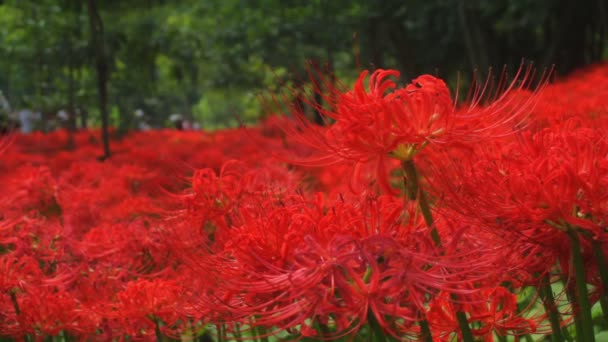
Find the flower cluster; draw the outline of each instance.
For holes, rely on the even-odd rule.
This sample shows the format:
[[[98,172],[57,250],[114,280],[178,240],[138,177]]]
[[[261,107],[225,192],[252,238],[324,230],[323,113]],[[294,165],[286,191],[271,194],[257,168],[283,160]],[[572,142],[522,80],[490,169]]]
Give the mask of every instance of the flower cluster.
[[[383,342],[387,338],[435,341],[518,338],[530,334],[552,334],[558,342],[574,321],[586,341],[591,304],[608,304],[607,233],[608,189],[608,101],[601,90],[608,88],[608,65],[598,65],[535,90],[526,89],[532,70],[523,68],[510,86],[501,80],[496,92],[474,87],[467,102],[460,105],[441,79],[425,74],[400,87],[396,70],[364,71],[351,87],[331,88],[323,95],[325,106],[314,106],[332,123],[321,127],[303,121],[301,112],[293,118],[271,118],[257,127],[208,133],[164,131],[134,133],[113,143],[114,157],[101,162],[96,158],[100,143],[92,132],[15,135],[5,147],[0,160],[0,314],[0,336],[40,340],[48,336],[69,336],[81,340],[165,340],[166,336],[188,340],[209,331],[220,340],[262,338],[275,334],[278,338],[331,340],[358,335]],[[553,292],[562,284],[565,294]]]

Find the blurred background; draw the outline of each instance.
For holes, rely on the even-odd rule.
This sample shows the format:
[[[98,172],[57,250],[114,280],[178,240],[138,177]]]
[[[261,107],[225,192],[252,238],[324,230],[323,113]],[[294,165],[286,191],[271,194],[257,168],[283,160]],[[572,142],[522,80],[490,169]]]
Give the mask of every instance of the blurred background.
[[[0,110],[3,121],[16,121],[24,132],[36,130],[50,131],[61,127],[73,130],[105,124],[120,131],[166,127],[187,122],[189,128],[213,129],[237,125],[236,114],[245,122],[253,122],[265,114],[256,96],[278,92],[281,88],[304,86],[307,66],[334,74],[341,80],[353,80],[362,68],[392,68],[401,70],[404,82],[422,73],[438,74],[454,85],[459,70],[466,78],[476,67],[480,70],[508,65],[513,72],[524,57],[541,67],[556,64],[558,76],[608,57],[608,3],[604,0],[408,0],[61,0],[0,0]]]

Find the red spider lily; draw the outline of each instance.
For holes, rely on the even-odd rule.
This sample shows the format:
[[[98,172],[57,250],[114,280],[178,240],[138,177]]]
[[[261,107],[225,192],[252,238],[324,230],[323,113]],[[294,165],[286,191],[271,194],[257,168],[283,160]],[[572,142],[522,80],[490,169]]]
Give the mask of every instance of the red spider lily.
[[[155,336],[155,330],[160,328],[163,324],[163,332],[168,329],[177,321],[179,310],[181,288],[178,283],[172,280],[164,280],[158,279],[150,281],[144,279],[140,280],[129,282],[124,290],[117,294],[118,302],[112,314],[120,324],[120,330],[134,337],[150,337]]]
[[[192,186],[193,196],[188,199],[189,205],[196,206],[196,209],[189,209],[192,211],[203,212],[210,218],[218,217],[223,215],[231,209],[233,201],[237,200],[241,190],[241,181],[239,177],[243,174],[235,170],[231,170],[231,166],[239,165],[235,162],[223,165],[219,179],[212,169],[203,169],[196,171],[192,179]]]
[[[47,167],[29,167],[25,166],[16,171],[22,176],[18,179],[8,179],[0,185],[6,191],[4,196],[0,200],[4,209],[4,215],[11,215],[11,211],[14,211],[16,216],[20,216],[26,213],[36,216],[40,215],[49,217],[60,215],[60,209],[55,198],[57,187],[56,181]]]
[[[483,260],[483,262],[477,262],[474,267],[477,274],[484,275],[477,278],[474,287],[464,287],[470,289],[480,286],[487,287],[507,283],[516,288],[538,285],[539,277],[547,273],[563,253],[564,244],[552,245],[545,243],[546,236],[532,236],[538,231],[533,229],[515,229],[515,227],[501,226],[495,222],[491,225],[479,219],[443,207],[435,212],[436,220],[435,224],[442,236],[442,245],[447,255],[460,255],[463,259],[454,261],[463,263]],[[472,274],[469,270],[468,274],[472,279]]]
[[[468,298],[471,302],[464,303],[465,310],[470,313],[469,322],[474,322],[481,327],[472,329],[473,335],[481,337],[486,341],[494,341],[494,333],[503,336],[511,335],[520,336],[537,332],[538,322],[544,319],[540,314],[527,319],[518,311],[517,302],[517,296],[502,287],[481,290]],[[431,324],[431,329],[437,341],[451,341],[453,336],[459,336],[460,330],[456,317],[456,311],[449,293],[443,292],[432,301],[428,312],[426,316]]]
[[[368,91],[364,85],[368,72],[362,73],[352,89],[344,92],[332,88],[328,109],[316,106],[325,116],[336,121],[328,128],[315,127],[302,120],[303,130],[287,126],[286,130],[297,142],[317,149],[321,154],[293,161],[302,165],[328,165],[342,161],[348,161],[354,164],[355,171],[368,162],[375,165],[378,184],[386,193],[394,193],[388,180],[387,159],[410,160],[426,146],[438,144],[444,147],[451,144],[478,141],[510,133],[521,124],[531,106],[536,100],[536,96],[516,96],[522,90],[532,74],[531,67],[517,72],[516,79],[522,72],[524,80],[517,87],[515,81],[489,105],[480,106],[488,84],[474,93],[469,105],[458,111],[444,82],[430,75],[421,76],[405,87],[400,88],[389,78],[400,76],[396,70],[376,70],[370,77]]]
[[[574,72],[567,77],[547,87],[545,91],[541,94],[538,106],[534,111],[534,116],[542,127],[546,127],[554,124],[558,124],[570,118],[578,118],[586,121],[591,120],[602,120],[608,112],[608,104],[605,99],[605,94],[597,89],[605,89],[608,85],[608,69],[605,63],[596,65]]]
[[[205,292],[200,306],[214,306],[220,320],[246,322],[250,316],[255,315],[255,321],[246,324],[271,327],[318,338],[334,338],[354,333],[373,316],[386,331],[397,336],[420,334],[418,324],[429,294],[448,288],[458,292],[459,279],[471,265],[470,261],[460,264],[466,257],[446,256],[438,257],[425,229],[412,223],[403,225],[404,208],[401,200],[389,196],[355,205],[338,202],[335,206],[328,207],[295,202],[264,207],[265,215],[243,215],[243,222],[229,228],[230,234],[221,249],[192,261],[215,279]],[[324,332],[315,330],[313,324],[328,326]]]
[[[94,159],[100,144],[86,132],[75,133],[75,150],[65,150],[66,133],[15,135],[11,147],[2,153],[0,168],[0,336],[41,338],[62,330],[71,337],[83,340],[137,339],[154,341],[157,332],[175,337],[194,330],[197,321],[265,328],[265,335],[280,333],[323,340],[365,333],[371,324],[398,338],[421,338],[421,320],[426,319],[438,341],[459,330],[454,312],[466,312],[476,337],[489,339],[492,333],[518,336],[527,332],[547,333],[548,322],[531,307],[516,309],[515,294],[556,272],[558,260],[565,278],[572,277],[565,227],[579,231],[592,304],[604,293],[597,260],[592,255],[592,244],[608,253],[605,233],[607,188],[605,96],[600,90],[608,79],[605,66],[599,66],[546,88],[550,91],[539,97],[516,83],[486,103],[481,86],[460,109],[441,80],[426,74],[405,87],[398,86],[391,70],[362,76],[351,90],[329,92],[323,114],[335,122],[331,127],[278,123],[286,129],[272,132],[272,126],[210,133],[159,131],[137,133],[115,142],[116,154],[101,164]],[[387,192],[403,181],[393,173],[404,157],[416,159],[442,246],[435,246],[412,201],[405,202],[401,196],[377,196],[379,182]],[[271,157],[286,155],[293,144],[306,165],[332,164],[322,168],[295,167]],[[567,315],[577,311],[560,305],[558,311]]]
[[[14,319],[17,323],[13,328],[12,334],[19,336],[30,335],[38,340],[48,336],[58,336],[62,331],[73,336],[89,336],[93,335],[101,320],[101,317],[83,305],[70,294],[64,291],[55,291],[42,287],[28,287],[25,292],[21,292],[16,295],[16,301],[19,311],[14,313]]]
[[[193,188],[176,197],[184,203],[184,209],[172,213],[169,223],[172,229],[169,229],[167,238],[171,241],[172,249],[186,258],[190,258],[193,254],[206,253],[205,248],[221,249],[231,233],[230,226],[238,224],[252,215],[256,216],[265,215],[264,210],[276,202],[287,202],[292,197],[300,197],[300,195],[294,196],[296,186],[302,182],[299,178],[298,173],[281,168],[275,164],[265,164],[264,168],[247,169],[243,163],[235,161],[229,161],[223,165],[219,175],[209,168],[196,171],[192,178]]]
[[[8,149],[11,144],[13,139],[14,139],[14,134],[10,134],[8,135],[4,135],[0,136],[0,154],[1,154],[6,150]]]
[[[56,261],[64,260],[65,252],[63,234],[63,228],[56,219],[36,218],[24,218],[11,225],[11,229],[0,233],[0,241],[7,244],[4,248],[16,256],[29,256],[33,257],[43,265],[48,265]]]
[[[576,127],[576,122],[571,121],[564,125],[545,129],[535,133],[522,133],[518,141],[500,145],[487,145],[477,149],[476,160],[458,165],[454,164],[449,182],[442,181],[439,177],[435,179],[443,189],[452,189],[456,192],[449,196],[450,205],[457,207],[472,219],[479,219],[494,226],[513,227],[525,226],[537,229],[549,229],[554,230],[553,226],[561,226],[563,230],[567,230],[567,226],[578,227],[598,237],[602,234],[603,226],[607,219],[606,214],[608,195],[606,191],[608,164],[604,158],[608,153],[608,141],[605,134],[600,131],[588,128]]]
[[[18,290],[23,288],[29,284],[39,284],[43,276],[41,271],[35,259],[28,256],[16,257],[10,254],[6,254],[1,256],[0,257],[0,293],[8,294],[12,291]]]
[[[596,260],[593,256],[590,240],[595,240],[605,250],[606,194],[608,146],[605,133],[601,130],[585,127],[578,118],[560,125],[556,125],[533,132],[527,132],[517,135],[512,141],[481,146],[476,149],[475,160],[460,160],[459,164],[452,164],[449,182],[437,177],[433,180],[441,184],[441,189],[453,191],[444,196],[444,205],[455,208],[463,213],[463,219],[496,234],[497,240],[512,245],[504,250],[511,250],[520,258],[522,266],[517,282],[523,285],[539,286],[539,278],[551,273],[557,263],[561,263],[561,271],[565,279],[575,279],[568,233],[581,233],[583,262],[586,266],[587,283],[601,284]],[[595,301],[601,290],[593,293],[590,298]]]

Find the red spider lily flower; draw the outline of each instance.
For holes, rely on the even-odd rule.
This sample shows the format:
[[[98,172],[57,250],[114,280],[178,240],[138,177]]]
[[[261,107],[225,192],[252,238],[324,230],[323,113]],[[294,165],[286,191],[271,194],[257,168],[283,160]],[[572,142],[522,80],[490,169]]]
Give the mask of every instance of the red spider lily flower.
[[[127,288],[117,294],[118,301],[113,314],[120,323],[122,330],[131,336],[139,337],[142,336],[155,336],[155,329],[160,328],[163,324],[163,331],[171,328],[178,320],[179,307],[181,302],[181,287],[175,280],[164,280],[160,279],[150,280],[141,279],[127,283]]]
[[[232,166],[238,166],[243,167],[238,162],[234,161],[223,166],[219,178],[216,174],[214,170],[207,168],[196,171],[192,178],[192,193],[183,197],[187,204],[189,211],[195,213],[203,213],[207,219],[212,219],[223,216],[231,209],[241,192],[242,183],[240,177],[242,173],[234,170]]]
[[[542,321],[543,317],[537,314],[534,318],[524,318],[521,313],[518,313],[518,297],[503,287],[497,287],[499,288],[487,289],[480,292],[481,297],[485,300],[481,303],[472,303],[470,311],[471,313],[470,322],[481,322],[481,328],[474,329],[473,333],[479,336],[489,336],[493,331],[500,336],[513,335],[518,336],[535,333],[537,330],[538,321]]]
[[[499,284],[507,283],[516,288],[521,288],[527,286],[537,286],[540,275],[546,274],[563,253],[564,244],[552,246],[544,241],[556,241],[547,236],[533,235],[538,231],[534,230],[517,229],[507,226],[499,226],[495,221],[492,225],[468,214],[464,215],[444,207],[435,212],[437,228],[445,238],[441,240],[443,249],[447,255],[460,255],[463,259],[454,261],[458,264],[469,262],[471,266],[479,276],[473,283],[473,271],[467,272],[473,286],[464,288],[490,287]]]
[[[30,287],[25,292],[19,293],[16,298],[19,311],[15,313],[20,330],[16,335],[23,336],[28,334],[38,340],[48,336],[58,336],[63,331],[72,336],[80,336],[84,337],[93,335],[101,321],[101,317],[83,305],[69,293],[64,291],[56,291],[43,287]]]
[[[147,222],[140,219],[127,224],[106,224],[93,228],[87,232],[81,241],[77,242],[74,247],[74,253],[78,252],[79,256],[88,263],[92,263],[99,267],[115,267],[134,275],[149,274],[162,271],[171,260],[167,244],[162,242],[164,235],[156,226],[148,227]]]
[[[599,90],[608,88],[608,64],[604,63],[583,68],[570,74],[565,78],[547,87],[541,96],[540,100],[537,107],[534,111],[534,116],[537,120],[540,127],[545,127],[560,123],[571,118],[577,118],[588,121],[604,120],[608,111],[608,105],[605,94]]]
[[[8,249],[14,249],[10,246],[18,242],[18,238],[16,238],[13,230],[15,226],[19,221],[18,219],[12,219],[10,220],[4,220],[0,221],[0,244],[5,245],[3,246],[8,246]],[[2,215],[1,211],[0,215]]]
[[[420,333],[418,323],[431,294],[447,289],[460,291],[456,285],[462,281],[452,274],[462,277],[471,263],[461,264],[465,257],[438,256],[423,224],[412,218],[404,225],[404,212],[414,218],[414,209],[404,210],[403,200],[392,197],[383,197],[353,204],[339,202],[330,206],[295,201],[263,207],[263,215],[247,214],[240,223],[232,226],[223,247],[191,261],[202,267],[212,282],[203,293],[200,306],[211,306],[217,309],[218,320],[266,327],[271,335],[283,330],[317,338],[334,338],[355,333],[369,320],[370,315],[389,333],[399,336],[416,336]],[[315,324],[326,326],[325,332],[314,329]],[[247,322],[250,316],[255,316],[255,322]]]
[[[420,76],[405,87],[399,87],[390,77],[399,77],[399,72],[392,70],[377,70],[371,74],[367,90],[364,83],[369,72],[364,71],[355,83],[353,89],[342,92],[334,87],[326,97],[329,102],[329,110],[317,105],[319,111],[336,122],[327,128],[315,127],[300,119],[304,128],[285,127],[289,135],[295,138],[296,142],[310,146],[319,151],[319,155],[293,160],[299,165],[327,165],[344,161],[353,162],[355,170],[368,163],[375,165],[378,183],[385,192],[392,193],[388,177],[390,171],[387,164],[388,159],[409,160],[429,145],[440,145],[444,148],[453,144],[478,141],[511,133],[523,122],[537,96],[518,96],[533,73],[531,68],[520,69],[515,78],[523,74],[523,81],[517,86],[515,81],[489,105],[480,105],[489,84],[475,92],[470,103],[458,110],[444,81],[429,75]]]
[[[605,250],[606,234],[605,229],[607,201],[608,165],[606,158],[608,154],[608,139],[603,129],[586,127],[579,118],[558,124],[533,132],[523,132],[499,143],[485,144],[474,149],[473,158],[465,158],[434,174],[449,174],[450,178],[433,177],[431,182],[443,205],[461,212],[463,220],[496,236],[495,240],[520,260],[509,258],[516,264],[529,266],[519,268],[517,280],[520,284],[536,286],[540,275],[549,274],[559,261],[564,275],[573,277],[571,259],[566,257],[570,252],[568,232],[580,232],[583,257],[588,270],[588,281],[599,284],[597,269],[589,241],[596,240]]]
[[[302,182],[298,173],[279,166],[275,163],[263,163],[264,167],[247,169],[245,163],[234,161],[228,161],[223,165],[219,175],[210,169],[197,170],[192,177],[193,186],[183,194],[177,196],[183,203],[185,208],[178,211],[172,212],[167,224],[170,228],[166,229],[167,239],[170,240],[171,250],[189,260],[194,254],[209,253],[205,249],[209,248],[221,250],[225,242],[230,239],[231,231],[230,226],[238,225],[252,216],[264,216],[268,214],[265,210],[272,210],[273,203],[280,202],[289,202],[291,197],[300,198],[301,194],[296,195],[298,187]]]
[[[538,323],[544,319],[544,315],[533,315],[529,318],[523,317],[523,314],[518,312],[517,301],[517,296],[501,286],[496,288],[484,289],[467,296],[467,302],[462,304],[465,311],[469,313],[469,322],[473,322],[478,328],[472,328],[473,335],[480,337],[487,341],[494,341],[494,332],[500,336],[520,336],[537,332]],[[435,339],[441,341],[451,341],[453,336],[459,336],[460,330],[456,316],[455,306],[450,293],[444,292],[433,299],[426,316],[429,321]]]
[[[0,242],[7,244],[3,247],[10,251],[13,256],[19,257],[23,257],[27,256],[32,257],[43,265],[49,265],[56,261],[63,260],[65,255],[65,242],[63,238],[63,228],[60,223],[56,218],[51,219],[41,218],[24,218],[9,225],[10,229],[4,231],[0,231]]]
[[[0,154],[1,154],[8,149],[12,142],[14,138],[14,134],[10,134],[6,135],[0,135]]]
[[[10,254],[0,255],[0,293],[8,294],[9,292],[20,289],[23,289],[26,285],[39,284],[43,276],[37,261],[33,258],[28,256],[16,257]]]
[[[5,189],[3,197],[0,199],[0,203],[4,208],[3,214],[9,216],[12,212],[16,212],[17,217],[22,217],[24,212],[34,216],[56,217],[61,214],[61,209],[56,199],[57,185],[56,181],[48,167],[40,167],[24,166],[14,173],[21,176],[7,179],[5,184],[0,183],[3,189]]]
[[[452,164],[449,182],[438,177],[434,180],[441,185],[435,189],[450,189],[454,192],[445,197],[447,205],[456,207],[472,219],[476,218],[494,226],[511,227],[529,227],[545,230],[568,230],[568,226],[577,227],[588,232],[597,238],[603,234],[603,227],[607,221],[608,195],[606,188],[608,181],[608,139],[603,131],[584,127],[576,120],[544,129],[535,133],[521,133],[517,141],[481,146],[476,151],[474,160]]]

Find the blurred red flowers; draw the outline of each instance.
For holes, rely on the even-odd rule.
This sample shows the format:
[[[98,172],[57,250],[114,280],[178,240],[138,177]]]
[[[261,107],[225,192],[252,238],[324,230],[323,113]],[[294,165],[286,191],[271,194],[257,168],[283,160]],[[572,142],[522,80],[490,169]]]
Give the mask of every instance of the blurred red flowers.
[[[598,255],[607,252],[608,171],[607,98],[600,90],[608,88],[608,65],[598,65],[560,81],[528,91],[532,70],[523,67],[512,84],[473,87],[469,100],[459,105],[442,79],[425,74],[400,87],[396,70],[364,71],[350,88],[333,87],[324,95],[325,105],[314,104],[331,124],[321,127],[302,121],[303,113],[295,113],[296,120],[272,118],[262,125],[241,130],[202,132],[153,131],[134,133],[114,143],[114,156],[101,163],[94,158],[100,143],[85,131],[74,134],[75,149],[66,149],[66,133],[15,135],[10,145],[0,144],[0,336],[38,340],[62,334],[80,340],[154,340],[163,335],[187,339],[209,330],[224,340],[276,335],[287,338],[334,339],[345,336],[390,334],[399,339],[431,337],[436,341],[448,341],[455,336],[463,338],[462,313],[472,335],[490,341],[496,336],[549,333],[554,313],[578,313],[578,307],[561,306],[551,311],[541,287],[564,279],[571,290],[577,264],[572,236],[578,236],[586,277],[577,280],[590,284],[592,304],[605,297],[604,265]],[[410,194],[411,174],[403,185],[403,163],[415,161],[419,172],[415,191]],[[442,237],[440,245],[430,237],[430,227]],[[540,294],[523,298],[529,286]],[[419,211],[424,194],[428,211]]]

